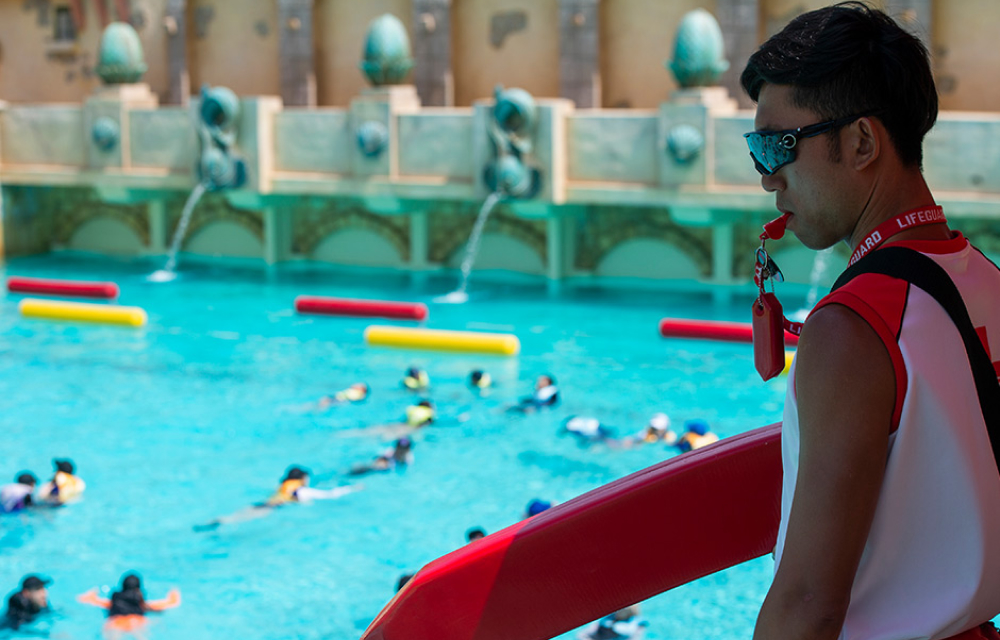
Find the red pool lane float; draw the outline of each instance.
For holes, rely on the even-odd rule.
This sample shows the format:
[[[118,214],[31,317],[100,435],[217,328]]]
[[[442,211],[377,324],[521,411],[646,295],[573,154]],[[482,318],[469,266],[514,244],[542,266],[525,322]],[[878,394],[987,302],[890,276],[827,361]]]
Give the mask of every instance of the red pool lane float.
[[[340,315],[402,319],[423,320],[427,318],[428,312],[426,305],[419,303],[325,297],[307,296],[298,296],[295,300],[295,307],[298,312],[331,315]]]
[[[119,289],[116,283],[107,282],[71,281],[10,276],[7,280],[8,291],[18,293],[27,293],[74,297],[81,297],[113,299],[119,297]]]
[[[661,335],[665,337],[670,337],[753,343],[752,326],[748,323],[665,318],[660,321],[659,328]],[[784,334],[786,346],[796,346],[800,337],[786,331]]]
[[[365,632],[361,640],[545,640],[694,579],[769,553],[775,545],[780,514],[781,478],[780,423],[735,436],[671,459],[611,483],[467,545],[426,565],[396,594]]]

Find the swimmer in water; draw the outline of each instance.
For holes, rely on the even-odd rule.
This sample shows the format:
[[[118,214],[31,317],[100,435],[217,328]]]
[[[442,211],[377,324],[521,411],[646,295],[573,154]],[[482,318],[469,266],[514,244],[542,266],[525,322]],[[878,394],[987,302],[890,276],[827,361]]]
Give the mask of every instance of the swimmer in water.
[[[577,640],[639,640],[644,637],[644,628],[648,625],[648,621],[641,617],[638,605],[633,605],[617,611],[591,624],[577,635]]]
[[[561,433],[567,433],[576,437],[579,443],[584,445],[589,444],[607,442],[613,440],[613,430],[602,423],[596,418],[584,416],[571,416],[563,422]]]
[[[218,518],[204,525],[197,525],[193,528],[197,531],[204,531],[213,530],[224,524],[233,524],[255,519],[265,516],[278,507],[290,504],[307,503],[317,500],[333,500],[362,489],[362,485],[347,485],[324,490],[308,487],[310,473],[301,467],[293,466],[287,471],[278,488],[266,501],[258,503],[229,515]]]
[[[27,575],[22,580],[20,589],[9,596],[3,619],[0,623],[0,629],[18,630],[22,626],[31,624],[52,611],[49,605],[47,587],[51,580],[34,575]]]
[[[548,374],[538,376],[536,380],[534,390],[531,396],[522,397],[517,404],[509,407],[508,411],[527,413],[538,410],[543,408],[555,406],[559,401],[559,390],[556,384],[554,377]]]
[[[145,639],[148,623],[146,614],[152,612],[161,612],[181,605],[180,591],[172,588],[164,599],[152,601],[146,600],[142,589],[140,577],[133,573],[126,573],[122,579],[120,589],[107,598],[100,597],[95,588],[77,597],[79,602],[108,610],[108,617],[104,627],[104,636],[110,640],[119,639],[128,636]]]
[[[16,477],[14,482],[0,486],[0,513],[13,513],[24,510],[33,504],[33,493],[37,484],[37,479],[31,472],[23,472]]]
[[[536,498],[530,501],[527,506],[525,511],[524,518],[528,518],[543,512],[549,509],[553,506],[551,502]]]
[[[350,403],[353,404],[362,402],[366,400],[369,394],[370,388],[366,383],[356,383],[332,395],[323,396],[315,405],[315,410],[322,410],[332,406]]]
[[[73,462],[67,459],[54,459],[53,463],[56,470],[54,477],[48,482],[42,485],[38,491],[38,500],[53,505],[64,505],[80,498],[86,486],[83,480],[75,475],[75,468]]]
[[[472,390],[480,395],[486,395],[492,386],[492,379],[489,373],[479,369],[471,371],[468,382]]]
[[[707,423],[704,420],[697,419],[690,420],[685,423],[686,432],[677,440],[676,445],[681,452],[693,451],[718,441],[718,436],[710,431]]]
[[[348,473],[355,476],[375,472],[385,472],[393,470],[403,470],[413,462],[412,441],[407,437],[402,437],[395,442],[393,447],[385,450],[370,463],[355,465]]]
[[[406,371],[402,381],[402,385],[409,390],[417,392],[426,390],[430,384],[430,380],[428,374],[423,370],[417,367],[409,367]]]
[[[466,538],[467,542],[472,542],[479,539],[486,537],[486,532],[480,527],[473,527],[466,532]]]
[[[623,438],[616,444],[623,448],[629,448],[645,444],[649,444],[661,442],[669,446],[677,443],[678,437],[676,433],[670,429],[670,420],[667,414],[660,412],[655,414],[651,417],[647,426],[635,435]]]

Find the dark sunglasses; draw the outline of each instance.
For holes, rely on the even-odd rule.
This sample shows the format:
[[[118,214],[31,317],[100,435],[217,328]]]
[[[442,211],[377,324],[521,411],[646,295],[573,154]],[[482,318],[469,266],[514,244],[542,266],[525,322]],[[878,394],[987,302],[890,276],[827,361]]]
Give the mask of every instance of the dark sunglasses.
[[[860,114],[818,123],[794,129],[775,131],[759,130],[744,134],[756,169],[762,175],[769,176],[796,159],[795,148],[799,139],[814,137],[844,126],[870,114]]]

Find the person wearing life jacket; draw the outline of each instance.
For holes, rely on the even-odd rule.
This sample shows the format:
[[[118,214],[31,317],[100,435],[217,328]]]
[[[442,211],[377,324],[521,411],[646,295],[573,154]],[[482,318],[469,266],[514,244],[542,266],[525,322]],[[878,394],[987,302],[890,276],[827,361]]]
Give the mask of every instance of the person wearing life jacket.
[[[678,439],[677,433],[670,429],[670,419],[666,413],[658,412],[651,417],[647,426],[635,438],[642,443],[651,443],[662,442],[668,445],[672,445],[676,443]]]
[[[641,617],[638,604],[618,610],[593,623],[586,628],[577,636],[579,640],[640,640],[644,635],[644,628],[648,625],[648,621]]]
[[[309,487],[309,472],[301,467],[292,465],[287,471],[277,489],[266,501],[255,504],[229,515],[217,518],[208,523],[194,526],[194,531],[211,531],[224,524],[234,524],[263,517],[277,508],[285,505],[309,502],[313,500],[336,499],[348,494],[362,489],[363,485],[351,485],[336,487],[329,489],[318,489]]]
[[[426,426],[432,423],[436,417],[436,412],[432,403],[428,400],[423,400],[414,405],[410,406],[406,408],[406,418],[405,422],[409,427],[418,428]]]
[[[373,472],[381,472],[402,469],[413,462],[412,441],[407,437],[403,437],[396,440],[392,448],[387,449],[374,459],[371,463],[356,465],[349,471],[350,475],[361,475]]]
[[[509,410],[525,413],[537,410],[543,408],[555,406],[560,401],[559,392],[554,377],[549,374],[544,374],[539,376],[536,380],[532,395],[521,398],[517,405],[508,408]]]
[[[325,396],[317,402],[317,409],[324,409],[336,404],[359,403],[367,399],[370,389],[366,383],[361,382],[353,384],[348,387],[333,394]]]
[[[139,575],[130,572],[123,576],[120,588],[112,594],[110,598],[102,598],[94,588],[76,597],[79,602],[107,610],[107,620],[105,624],[105,633],[110,637],[125,633],[137,634],[147,623],[146,614],[152,612],[160,612],[177,607],[181,604],[180,590],[171,589],[165,598],[160,600],[146,600]]]
[[[585,416],[570,416],[563,423],[562,428],[562,432],[575,436],[581,444],[585,444],[603,442],[612,439],[613,435],[613,430],[600,422],[597,418]]]
[[[23,472],[16,477],[14,482],[0,486],[0,513],[13,513],[23,510],[32,505],[32,495],[37,484],[37,479],[31,472]]]
[[[417,367],[409,367],[406,371],[402,381],[403,386],[409,390],[414,391],[422,391],[428,388],[430,384],[430,380],[427,372]]]
[[[704,420],[697,419],[690,420],[685,423],[686,432],[680,437],[676,443],[677,448],[682,452],[686,452],[696,450],[718,441],[719,437],[710,431],[707,423]]]
[[[86,486],[85,482],[75,474],[75,467],[72,461],[67,459],[53,459],[56,472],[51,480],[43,485],[38,492],[39,499],[49,503],[61,505],[79,498],[84,491]]]
[[[471,371],[469,378],[469,385],[473,390],[478,392],[481,394],[489,389],[492,385],[492,379],[489,373],[479,369]]]

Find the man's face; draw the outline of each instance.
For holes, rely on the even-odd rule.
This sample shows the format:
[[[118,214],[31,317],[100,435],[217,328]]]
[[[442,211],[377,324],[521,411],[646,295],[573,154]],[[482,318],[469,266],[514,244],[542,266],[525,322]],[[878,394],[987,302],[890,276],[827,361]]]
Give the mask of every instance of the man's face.
[[[43,587],[37,589],[24,591],[25,597],[39,608],[43,608],[47,606],[47,589]]]
[[[829,134],[799,139],[795,147],[796,160],[778,169],[773,175],[761,175],[761,185],[766,191],[775,193],[777,209],[783,213],[790,213],[786,227],[795,234],[803,244],[812,249],[824,249],[849,238],[868,194],[860,194],[855,174],[848,165],[842,152],[840,161],[831,160],[829,135],[840,136],[844,129]],[[824,120],[812,111],[793,104],[791,86],[765,84],[760,91],[754,124],[755,130],[779,131],[811,125]]]

